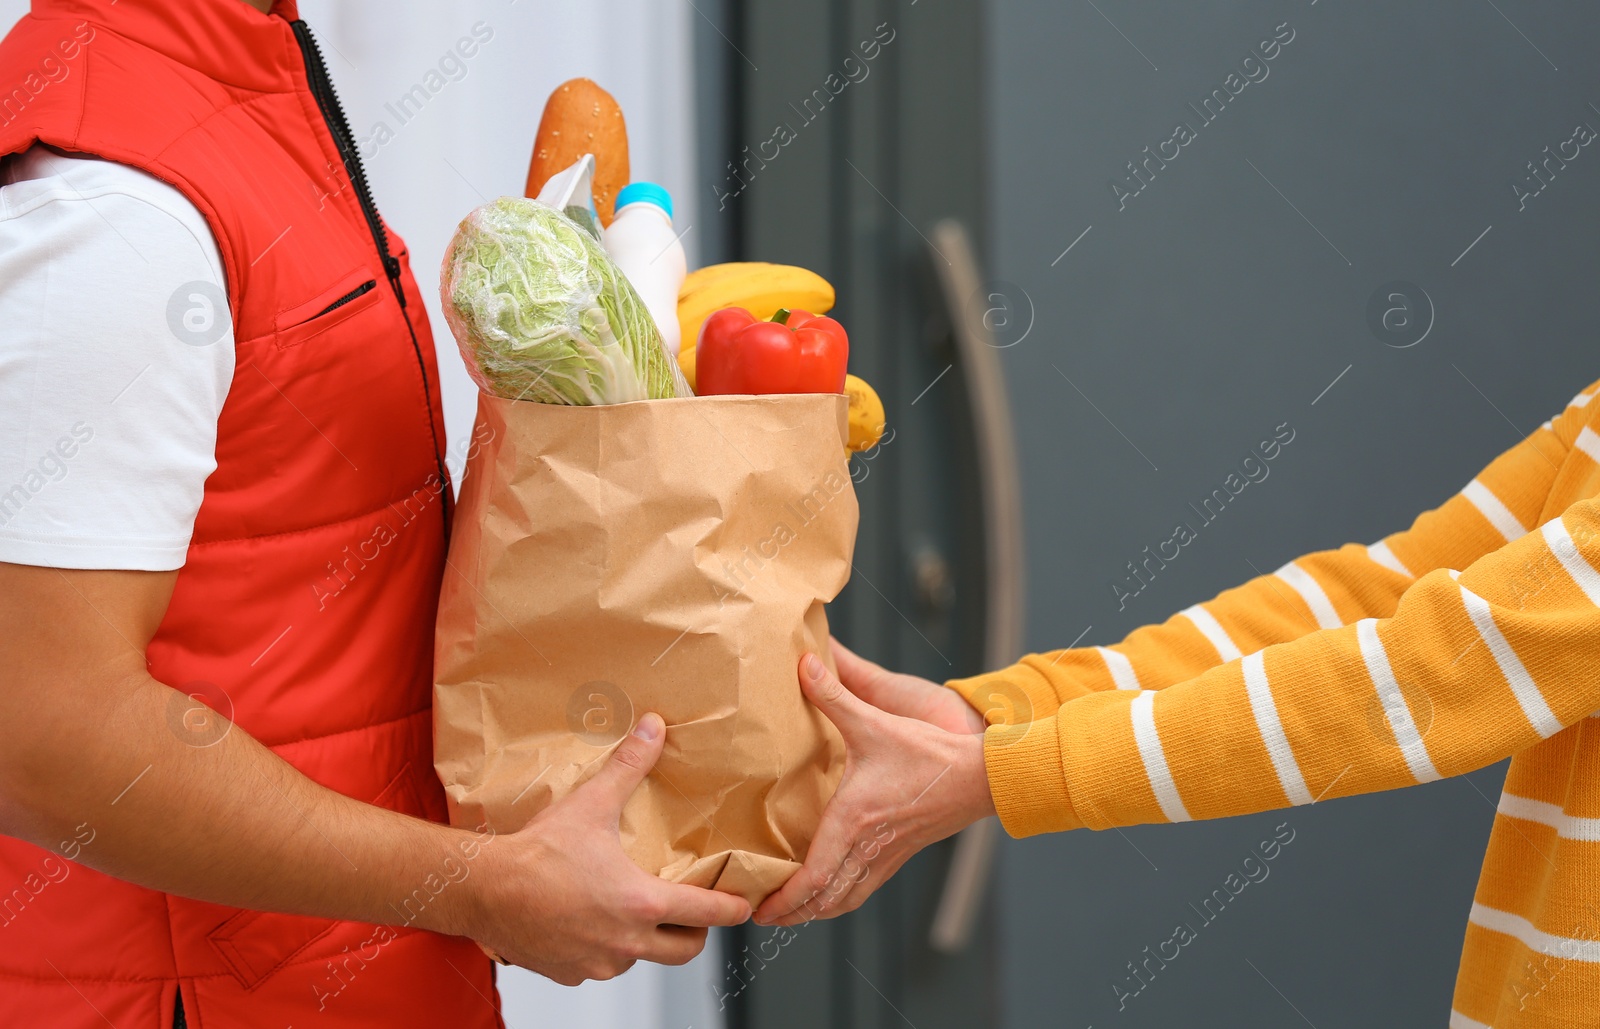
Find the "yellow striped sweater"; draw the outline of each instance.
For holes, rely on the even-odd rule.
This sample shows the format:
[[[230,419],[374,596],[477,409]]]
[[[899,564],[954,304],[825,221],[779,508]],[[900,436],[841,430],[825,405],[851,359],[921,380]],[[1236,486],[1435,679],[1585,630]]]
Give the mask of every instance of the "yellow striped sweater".
[[[1009,669],[950,683],[991,721],[984,750],[995,805],[1011,835],[1230,816],[1420,783],[1475,770],[1514,754],[1471,909],[1450,1024],[1453,1029],[1542,1029],[1600,1025],[1600,433],[1600,383],[1595,383],[1556,417],[1489,465],[1458,494],[1384,541],[1312,554],[1128,636],[1121,644],[1030,655]]]

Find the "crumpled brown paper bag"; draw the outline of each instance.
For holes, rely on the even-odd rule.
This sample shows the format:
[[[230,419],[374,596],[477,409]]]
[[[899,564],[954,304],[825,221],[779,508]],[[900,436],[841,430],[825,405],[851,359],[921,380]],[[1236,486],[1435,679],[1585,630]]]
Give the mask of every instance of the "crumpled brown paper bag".
[[[483,396],[460,497],[438,613],[435,672],[435,761],[455,824],[513,832],[595,772],[643,712],[657,711],[669,725],[665,753],[622,814],[622,841],[631,858],[648,872],[760,901],[797,869],[842,770],[843,748],[835,729],[803,697],[797,683],[797,661],[808,650],[830,660],[825,607],[848,579],[859,512],[845,453],[847,401],[831,395],[683,398],[591,407],[555,406]]]

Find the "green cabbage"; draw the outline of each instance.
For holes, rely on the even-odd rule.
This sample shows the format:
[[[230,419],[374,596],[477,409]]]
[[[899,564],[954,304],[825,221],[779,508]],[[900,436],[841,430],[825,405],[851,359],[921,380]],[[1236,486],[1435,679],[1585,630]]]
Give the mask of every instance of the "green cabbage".
[[[644,302],[597,242],[562,212],[532,199],[502,197],[472,211],[460,224],[440,268],[444,314],[475,382],[485,391],[500,397],[569,405],[596,405],[691,395]]]

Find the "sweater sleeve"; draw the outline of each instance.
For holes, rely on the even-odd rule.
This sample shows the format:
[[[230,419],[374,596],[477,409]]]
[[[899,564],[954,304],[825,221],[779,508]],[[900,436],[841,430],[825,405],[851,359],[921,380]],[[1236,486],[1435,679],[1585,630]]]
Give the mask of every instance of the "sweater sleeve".
[[[1079,697],[1108,690],[1161,690],[1268,646],[1368,618],[1392,616],[1402,595],[1420,578],[1439,568],[1462,568],[1525,534],[1539,519],[1563,463],[1585,426],[1589,402],[1600,390],[1597,382],[1575,397],[1563,412],[1502,454],[1441,506],[1422,514],[1406,529],[1369,546],[1354,544],[1307,555],[1176,614],[1163,623],[1139,628],[1120,643],[1027,655],[1010,668],[948,683],[993,724],[1017,724],[1042,716]]]
[[[1478,769],[1537,743],[1596,711],[1600,702],[1600,497],[1580,501],[1540,527],[1458,572],[1439,568],[1406,589],[1393,615],[1320,630],[1228,662],[1161,691],[1090,691],[1031,724],[989,727],[984,745],[990,783],[1002,821],[1013,836],[1065,829],[1222,817],[1425,782]],[[1600,437],[1586,429],[1576,472],[1600,480]]]

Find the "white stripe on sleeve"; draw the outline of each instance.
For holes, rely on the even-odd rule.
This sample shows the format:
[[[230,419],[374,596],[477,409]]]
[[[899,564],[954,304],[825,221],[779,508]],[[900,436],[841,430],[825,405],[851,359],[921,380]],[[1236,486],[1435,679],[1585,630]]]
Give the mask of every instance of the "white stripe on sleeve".
[[[1528,531],[1515,516],[1486,485],[1475,477],[1462,491],[1462,495],[1480,512],[1507,541],[1515,540]]]
[[[1600,607],[1600,575],[1578,550],[1561,517],[1557,516],[1542,527],[1541,532],[1552,553],[1592,603]]]
[[[1128,658],[1120,652],[1101,646],[1096,646],[1095,650],[1099,653],[1105,663],[1117,689],[1126,690],[1137,690],[1141,688],[1138,678]]]
[[[1380,541],[1367,547],[1368,556],[1376,564],[1409,578],[1416,578],[1393,552],[1386,541]]]
[[[1480,637],[1489,649],[1529,722],[1542,738],[1547,738],[1564,728],[1559,720],[1555,717],[1538,687],[1495,622],[1488,602],[1458,583],[1464,605]]]
[[[1202,605],[1197,604],[1183,610],[1179,613],[1189,619],[1213,646],[1224,663],[1238,659],[1242,653],[1220,624]]]
[[[1469,915],[1469,922],[1488,930],[1512,937],[1532,950],[1540,953],[1588,963],[1600,963],[1600,940],[1587,940],[1557,936],[1540,930],[1524,917],[1474,902]]]
[[[1323,629],[1338,628],[1343,624],[1326,593],[1313,576],[1295,563],[1290,562],[1277,570],[1274,575],[1287,584],[1304,600],[1312,612],[1319,627]]]
[[[1575,446],[1596,462],[1600,464],[1600,437],[1586,425],[1581,431],[1575,442]]]
[[[1500,814],[1517,819],[1536,822],[1556,829],[1558,837],[1581,842],[1600,842],[1600,818],[1586,818],[1569,815],[1558,805],[1506,793],[1502,793],[1497,809]]]
[[[1490,1025],[1469,1018],[1458,1011],[1452,1010],[1447,1029],[1493,1029]]]
[[[1132,700],[1130,707],[1134,736],[1149,782],[1164,815],[1171,822],[1190,821],[1191,817],[1184,806],[1165,758],[1153,717],[1154,691],[1143,691]]]
[[[1574,407],[1582,408],[1589,403],[1592,397],[1587,390],[1576,395],[1568,405],[1569,408]]]
[[[1241,665],[1247,692],[1260,734],[1280,783],[1291,805],[1310,804],[1312,800],[1283,729],[1264,668],[1264,652],[1259,651],[1244,658]]]
[[[1419,783],[1435,781],[1442,778],[1434,766],[1418,731],[1377,632],[1377,619],[1369,618],[1357,622],[1358,645],[1370,677],[1400,749],[1413,776]]]

